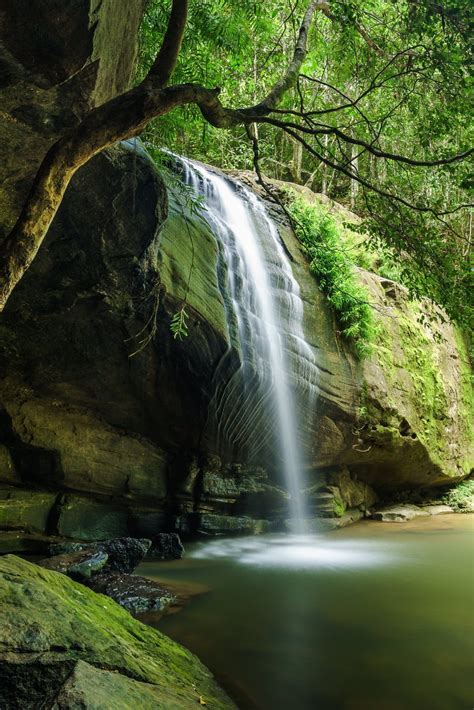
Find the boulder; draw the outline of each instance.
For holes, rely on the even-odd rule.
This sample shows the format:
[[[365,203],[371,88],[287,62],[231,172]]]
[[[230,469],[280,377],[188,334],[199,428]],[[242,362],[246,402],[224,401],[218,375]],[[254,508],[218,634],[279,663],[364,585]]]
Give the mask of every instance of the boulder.
[[[60,556],[79,553],[83,552],[90,555],[99,554],[106,555],[106,562],[104,571],[111,572],[116,572],[129,573],[133,572],[138,565],[147,554],[152,543],[147,539],[139,539],[128,537],[122,537],[109,540],[104,540],[93,543],[67,542],[57,543],[50,546],[50,554]]]
[[[94,591],[105,595],[111,598],[121,606],[131,613],[135,614],[153,611],[162,611],[175,601],[175,597],[171,592],[152,580],[138,575],[114,572],[97,574],[89,581],[88,586]]]
[[[150,549],[148,553],[148,557],[161,560],[167,560],[180,559],[184,556],[185,551],[179,536],[177,533],[160,533],[152,538]]]
[[[84,581],[89,579],[103,569],[107,563],[108,555],[101,551],[96,552],[84,551],[77,551],[51,557],[45,560],[41,560],[38,564],[44,568],[64,574],[78,581]]]
[[[191,653],[159,632],[139,622],[110,598],[97,594],[65,576],[43,568],[11,555],[0,558],[0,707],[32,710],[52,704],[79,661],[110,672],[103,683],[111,694],[115,675],[118,685],[124,694],[123,701],[114,707],[126,707],[137,695],[122,681],[121,676],[153,686],[163,699],[163,707],[197,707],[201,698],[216,710],[235,707],[202,663]]]
[[[410,504],[405,504],[401,505],[395,505],[375,510],[371,515],[372,519],[384,522],[407,522],[417,517],[428,516],[430,513],[423,508]]]
[[[154,685],[135,680],[124,675],[95,667],[83,661],[78,661],[74,666],[72,672],[61,687],[49,710],[71,710],[71,708],[120,708],[120,710],[133,710],[151,708],[164,708],[168,710],[195,709],[200,700],[188,697],[186,691],[168,691],[167,687]],[[202,697],[202,703],[207,701]]]

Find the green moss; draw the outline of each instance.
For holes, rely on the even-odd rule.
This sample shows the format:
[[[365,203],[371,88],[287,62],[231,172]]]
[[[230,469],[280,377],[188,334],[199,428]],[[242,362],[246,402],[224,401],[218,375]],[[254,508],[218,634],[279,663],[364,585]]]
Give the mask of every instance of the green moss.
[[[223,708],[234,707],[215,682],[211,674],[192,653],[155,630],[141,623],[109,598],[95,593],[60,574],[44,569],[12,555],[0,558],[0,652],[23,656],[27,653],[39,653],[42,659],[53,658],[58,663],[82,660],[101,668],[117,671],[134,679],[153,684],[168,695],[172,692],[179,707],[197,706],[200,696],[204,697],[209,708]]]
[[[350,244],[345,243],[341,227],[323,206],[306,202],[302,197],[290,192],[287,208],[292,219],[295,232],[309,257],[311,270],[317,278],[320,287],[336,315],[342,334],[352,345],[356,355],[362,358],[371,353],[375,334],[374,318],[366,289],[359,284],[355,270],[355,263],[351,256]]]
[[[0,528],[7,530],[22,530],[30,532],[38,532],[42,533],[47,532],[48,522],[51,511],[56,501],[57,494],[53,493],[20,490],[5,488],[7,489],[0,489]]]
[[[461,382],[460,391],[458,396],[461,407],[461,422],[462,432],[466,441],[471,443],[474,439],[473,425],[474,417],[474,392],[473,381],[474,377],[472,369],[472,356],[469,347],[470,343],[469,336],[465,335],[458,327],[454,327],[454,331],[458,353],[459,354],[461,371]],[[472,465],[472,459],[464,462],[465,469],[468,470]]]
[[[334,496],[333,501],[333,507],[334,515],[337,517],[342,517],[344,514],[346,510],[346,505],[344,501],[338,496]]]

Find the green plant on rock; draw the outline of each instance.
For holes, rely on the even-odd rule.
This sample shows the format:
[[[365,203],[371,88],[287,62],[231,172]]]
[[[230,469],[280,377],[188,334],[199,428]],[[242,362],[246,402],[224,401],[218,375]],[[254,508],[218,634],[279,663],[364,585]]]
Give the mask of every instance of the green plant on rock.
[[[474,479],[470,479],[460,483],[455,487],[451,489],[442,497],[442,501],[450,506],[459,512],[469,512],[474,499]]]
[[[320,288],[335,312],[342,334],[352,344],[357,357],[362,358],[370,354],[375,333],[375,322],[366,289],[358,283],[355,271],[355,265],[343,243],[339,226],[331,215],[320,205],[309,204],[302,198],[291,191],[288,202],[287,209],[293,223],[295,233],[302,244],[310,260],[311,271],[317,277]]]
[[[184,306],[177,312],[176,312],[172,318],[170,325],[170,329],[174,339],[182,340],[183,338],[187,337],[188,333],[187,319],[190,318]]]

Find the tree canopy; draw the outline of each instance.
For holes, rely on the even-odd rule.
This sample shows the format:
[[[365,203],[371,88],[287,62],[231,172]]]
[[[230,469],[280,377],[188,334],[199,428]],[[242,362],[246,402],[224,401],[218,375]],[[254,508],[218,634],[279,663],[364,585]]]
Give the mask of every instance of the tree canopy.
[[[472,278],[469,262],[471,246],[471,216],[468,192],[472,184],[471,135],[469,115],[472,12],[469,0],[364,0],[269,0],[263,3],[249,0],[202,0],[198,2],[150,0],[142,23],[136,87],[92,111],[80,125],[53,146],[40,171],[27,204],[0,257],[11,264],[1,272],[14,281],[30,263],[47,230],[73,173],[88,159],[114,141],[141,133],[152,147],[166,147],[225,168],[257,168],[260,174],[301,182],[349,205],[364,218],[362,229],[400,260],[402,278],[415,295],[424,295],[445,306],[450,316],[466,324],[470,310]],[[11,290],[6,288],[2,295],[2,306]]]

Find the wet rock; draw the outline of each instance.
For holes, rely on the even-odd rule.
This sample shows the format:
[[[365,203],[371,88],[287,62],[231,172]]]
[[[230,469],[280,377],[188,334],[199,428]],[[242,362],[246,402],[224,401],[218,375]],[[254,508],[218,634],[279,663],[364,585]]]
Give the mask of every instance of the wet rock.
[[[122,537],[109,540],[104,540],[93,543],[67,542],[55,544],[50,546],[50,554],[55,555],[60,555],[83,552],[90,554],[105,554],[107,557],[106,572],[114,572],[131,573],[145,557],[151,546],[151,541],[147,539],[140,539],[128,537]]]
[[[150,557],[161,560],[166,560],[181,559],[183,556],[185,551],[179,536],[177,533],[160,533],[152,539],[150,549],[147,556]]]
[[[337,517],[336,516],[328,517],[321,516],[305,519],[302,526],[305,533],[316,533],[329,531],[345,527],[361,520],[364,516],[364,512],[357,508],[345,511],[341,516]],[[301,521],[296,521],[292,519],[288,519],[284,521],[285,529],[293,533],[299,533],[301,530]]]
[[[108,556],[105,552],[99,551],[78,551],[54,556],[45,560],[40,561],[38,564],[44,568],[64,574],[78,581],[88,580],[104,568],[108,560]]]
[[[110,597],[129,612],[134,614],[151,611],[162,611],[175,600],[174,595],[154,581],[140,576],[115,572],[98,574],[92,578],[88,585],[92,590]]]
[[[98,595],[67,577],[11,555],[0,557],[0,708],[31,710],[50,706],[79,661],[110,671],[105,687],[111,692],[115,676],[124,695],[121,702],[100,703],[100,707],[126,708],[137,698],[134,708],[155,707],[178,708],[198,707],[200,695],[213,710],[235,707],[218,685],[209,671],[192,653],[157,631],[139,622],[112,600]],[[161,702],[149,705],[141,704],[131,688],[120,682],[120,675],[155,686],[163,693]],[[93,682],[90,674],[89,689],[91,693],[97,686],[97,699],[102,685],[98,678]],[[87,707],[99,707],[92,702]]]
[[[345,516],[347,511],[349,519],[355,510],[361,511],[362,515],[356,516],[359,520],[374,504],[378,498],[372,487],[360,480],[345,467],[344,468],[330,471],[323,475],[316,473],[316,480],[313,484],[303,491],[309,510],[314,514],[322,518],[341,518]]]
[[[371,516],[372,519],[384,522],[406,522],[418,517],[427,516],[430,514],[426,510],[415,505],[407,504],[405,505],[396,505],[379,509],[374,511]]]
[[[47,535],[36,533],[31,534],[20,531],[0,531],[0,555],[12,553],[15,554],[30,554],[39,555],[43,557],[49,554],[49,549],[51,542],[51,537]]]
[[[205,512],[192,513],[178,517],[176,521],[176,526],[181,533],[192,534],[218,535],[222,534],[235,535],[245,535],[262,534],[273,530],[274,524],[267,520],[256,519],[245,516],[237,516],[223,515]]]

